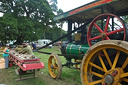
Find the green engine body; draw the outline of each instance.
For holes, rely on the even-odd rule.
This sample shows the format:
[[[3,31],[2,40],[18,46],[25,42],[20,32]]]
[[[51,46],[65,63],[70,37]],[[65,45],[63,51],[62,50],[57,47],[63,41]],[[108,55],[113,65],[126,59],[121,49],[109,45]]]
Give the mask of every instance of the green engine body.
[[[67,60],[71,59],[69,60],[73,59],[82,60],[83,57],[87,50],[90,48],[88,44],[83,44],[69,43],[64,43],[66,44],[62,44],[61,50],[62,54],[66,54],[65,57]]]

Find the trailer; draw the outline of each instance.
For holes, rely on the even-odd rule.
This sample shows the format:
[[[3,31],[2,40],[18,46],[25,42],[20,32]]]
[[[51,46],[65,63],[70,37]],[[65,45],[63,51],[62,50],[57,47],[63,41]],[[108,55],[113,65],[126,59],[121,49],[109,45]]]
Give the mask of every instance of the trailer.
[[[18,65],[19,69],[16,70],[16,72],[19,76],[19,78],[15,80],[22,80],[31,78],[35,78],[36,77],[35,72],[35,71],[40,69],[44,69],[44,63],[39,61],[41,60],[38,58],[38,57],[26,54],[20,54],[14,50],[11,50],[9,56],[10,64],[14,63],[13,62],[17,65]],[[28,75],[33,74],[33,76],[22,78],[23,75],[27,75],[30,74]]]

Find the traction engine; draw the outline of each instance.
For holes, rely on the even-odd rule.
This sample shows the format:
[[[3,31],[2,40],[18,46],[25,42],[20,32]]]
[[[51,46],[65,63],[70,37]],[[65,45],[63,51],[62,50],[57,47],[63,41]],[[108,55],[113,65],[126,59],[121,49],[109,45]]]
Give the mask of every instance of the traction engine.
[[[61,49],[62,55],[66,58],[67,62],[65,64],[61,64],[61,62],[58,55],[53,53],[49,58],[48,64],[49,72],[52,78],[56,79],[60,78],[62,71],[62,67],[65,66],[70,67],[68,68],[73,68],[81,70],[81,81],[83,85],[126,85],[128,82],[128,78],[127,80],[128,74],[128,68],[127,64],[128,60],[128,41],[127,43],[128,37],[128,28],[125,27],[124,21],[117,16],[112,14],[102,14],[98,16],[91,21],[90,25],[86,24],[83,24],[79,26],[77,32],[73,34],[74,38],[74,40],[73,40],[70,35],[70,40],[67,42],[62,43]],[[102,20],[102,26],[101,23],[100,23]]]

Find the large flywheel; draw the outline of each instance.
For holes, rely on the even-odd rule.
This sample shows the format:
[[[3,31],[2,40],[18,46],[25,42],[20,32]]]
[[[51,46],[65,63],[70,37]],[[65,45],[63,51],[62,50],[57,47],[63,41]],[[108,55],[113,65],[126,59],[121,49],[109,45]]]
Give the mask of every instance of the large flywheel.
[[[92,46],[86,53],[82,61],[81,70],[81,77],[82,85],[128,85],[128,42],[119,40],[103,40],[105,41],[101,41]],[[108,52],[108,49],[112,49],[117,51],[116,52],[115,54],[110,56],[109,54],[110,50]]]
[[[98,16],[91,22],[91,23],[88,29],[87,38],[89,46],[91,46],[96,43],[103,40],[126,40],[126,34],[127,36],[126,31],[126,27],[123,21],[118,16],[111,14],[102,14]]]

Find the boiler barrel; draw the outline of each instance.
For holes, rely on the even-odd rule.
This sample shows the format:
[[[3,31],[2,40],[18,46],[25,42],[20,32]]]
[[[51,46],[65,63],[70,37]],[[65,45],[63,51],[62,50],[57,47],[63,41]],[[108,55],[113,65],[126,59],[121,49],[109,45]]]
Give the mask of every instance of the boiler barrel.
[[[88,44],[84,44],[78,45],[80,44],[76,45],[78,44],[69,43],[68,45],[67,43],[66,50],[66,54],[70,55],[70,57],[72,57],[76,59],[82,59],[84,55],[89,48],[89,45]]]

